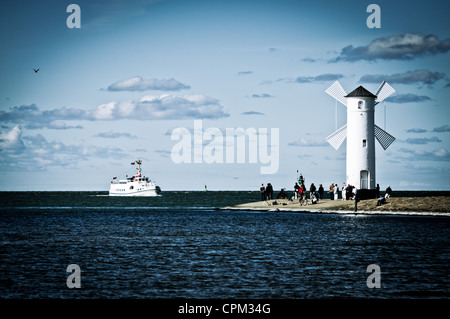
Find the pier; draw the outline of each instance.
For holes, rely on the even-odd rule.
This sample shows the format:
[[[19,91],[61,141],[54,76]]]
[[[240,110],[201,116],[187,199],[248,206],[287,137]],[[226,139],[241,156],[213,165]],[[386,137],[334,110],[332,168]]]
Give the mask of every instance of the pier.
[[[221,210],[235,210],[273,212],[326,213],[340,214],[377,215],[402,215],[435,216],[443,216],[450,217],[450,196],[434,196],[432,197],[396,197],[387,199],[385,204],[377,206],[377,199],[370,199],[362,200],[357,203],[357,212],[354,211],[354,201],[350,200],[344,201],[340,199],[338,200],[323,199],[319,200],[317,204],[311,204],[309,199],[307,205],[301,205],[298,199],[291,200],[283,199],[260,201],[245,203],[233,206],[222,207]]]

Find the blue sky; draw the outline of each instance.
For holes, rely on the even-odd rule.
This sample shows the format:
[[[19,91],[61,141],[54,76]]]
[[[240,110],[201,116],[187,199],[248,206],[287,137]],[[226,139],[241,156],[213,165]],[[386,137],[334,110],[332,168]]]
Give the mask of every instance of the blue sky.
[[[450,97],[450,23],[447,17],[450,7],[447,1],[378,1],[155,1],[10,1],[2,2],[1,18],[0,155],[0,190],[108,190],[110,178],[134,173],[130,163],[138,158],[142,159],[144,173],[157,181],[163,190],[202,190],[206,184],[210,190],[256,190],[261,183],[271,182],[275,188],[293,188],[298,169],[305,177],[307,184],[341,184],[345,179],[345,142],[337,152],[324,139],[335,130],[335,101],[324,91],[337,79],[348,93],[361,84],[374,94],[383,79],[398,91],[386,101],[386,124],[383,104],[377,105],[375,123],[397,138],[386,151],[376,145],[377,181],[383,190],[388,185],[397,190],[449,190],[450,128],[448,101]],[[257,128],[279,128],[279,171],[274,175],[260,175],[261,163],[173,163],[170,153],[176,142],[171,139],[171,130],[184,127],[192,130],[197,119],[203,120],[203,128]],[[72,3],[79,4],[81,11],[81,28],[68,29],[66,7]],[[366,7],[373,2],[381,7],[381,28],[368,28]],[[338,105],[338,128],[346,122],[345,106]]]

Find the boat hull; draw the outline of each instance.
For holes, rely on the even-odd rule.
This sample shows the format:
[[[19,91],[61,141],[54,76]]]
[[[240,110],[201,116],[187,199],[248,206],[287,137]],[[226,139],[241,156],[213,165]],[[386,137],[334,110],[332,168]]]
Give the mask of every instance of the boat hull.
[[[121,191],[113,189],[110,189],[109,194],[109,196],[113,196],[138,197],[153,197],[158,196],[161,191],[161,189],[157,186],[153,187],[152,187],[140,190],[135,190]]]

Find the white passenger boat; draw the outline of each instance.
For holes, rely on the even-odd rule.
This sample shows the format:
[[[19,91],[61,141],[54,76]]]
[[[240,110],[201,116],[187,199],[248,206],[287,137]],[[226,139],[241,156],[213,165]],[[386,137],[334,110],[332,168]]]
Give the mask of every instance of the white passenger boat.
[[[137,174],[124,180],[118,180],[117,177],[114,177],[110,185],[109,196],[157,196],[161,191],[160,187],[156,185],[155,181],[151,181],[148,177],[141,175],[141,168],[140,166],[142,163],[141,159],[131,163],[131,165],[137,164]]]

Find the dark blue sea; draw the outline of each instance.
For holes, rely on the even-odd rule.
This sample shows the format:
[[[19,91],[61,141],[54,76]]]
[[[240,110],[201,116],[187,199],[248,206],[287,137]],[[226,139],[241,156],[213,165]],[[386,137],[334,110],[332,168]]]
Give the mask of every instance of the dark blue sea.
[[[141,198],[108,197],[106,192],[0,192],[0,298],[43,298],[98,299],[136,298],[141,299],[170,298],[207,299],[211,298],[298,299],[345,298],[427,298],[446,299],[450,297],[450,217],[377,216],[276,212],[256,212],[219,210],[220,207],[259,200],[259,192],[173,192],[163,192],[161,197]],[[72,274],[66,271],[70,264],[79,265],[81,288],[67,288],[67,278]],[[373,264],[380,266],[380,288],[369,288],[367,267]],[[396,195],[428,195],[422,192]]]

